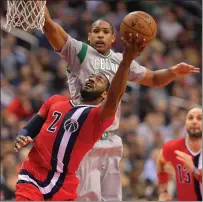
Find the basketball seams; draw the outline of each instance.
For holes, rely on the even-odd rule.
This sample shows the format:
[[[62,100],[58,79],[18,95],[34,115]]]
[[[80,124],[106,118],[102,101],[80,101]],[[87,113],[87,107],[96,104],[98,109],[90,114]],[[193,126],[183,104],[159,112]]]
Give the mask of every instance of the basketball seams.
[[[145,18],[144,14],[140,13],[136,14],[137,18],[138,17],[143,20],[144,20],[146,24],[147,24],[150,29],[152,33],[152,35],[154,35],[156,31],[154,30],[153,32],[152,28],[145,20]],[[155,20],[151,17],[149,15],[149,19],[150,17],[155,23]],[[129,14],[134,16],[136,16],[134,14]],[[153,22],[152,24],[154,24]]]
[[[146,36],[149,37],[151,37],[149,36],[153,37],[153,33],[152,35],[147,35],[144,33],[138,31],[134,29],[133,29],[123,21],[122,24],[136,32]],[[149,39],[148,41],[150,41]]]

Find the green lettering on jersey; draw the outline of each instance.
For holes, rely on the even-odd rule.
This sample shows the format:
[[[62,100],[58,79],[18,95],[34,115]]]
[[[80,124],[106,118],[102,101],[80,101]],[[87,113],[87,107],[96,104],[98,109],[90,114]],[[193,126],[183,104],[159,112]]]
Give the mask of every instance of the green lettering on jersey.
[[[88,45],[84,43],[83,42],[82,47],[81,51],[77,54],[79,55],[77,55],[80,61],[80,63],[81,65],[84,60],[87,53]]]
[[[69,73],[71,73],[70,68],[69,70],[68,64],[66,67],[66,71]]]

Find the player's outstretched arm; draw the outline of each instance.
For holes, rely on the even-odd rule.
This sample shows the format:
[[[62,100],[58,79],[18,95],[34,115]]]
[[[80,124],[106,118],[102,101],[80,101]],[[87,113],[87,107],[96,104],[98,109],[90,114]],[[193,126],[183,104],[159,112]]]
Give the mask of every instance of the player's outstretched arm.
[[[170,69],[165,69],[154,71],[152,71],[148,69],[146,69],[146,73],[144,77],[139,83],[147,86],[156,87],[162,87],[167,85],[170,83],[178,77],[182,76],[186,76],[190,74],[195,74],[200,73],[200,68],[182,62],[176,65],[169,68]]]
[[[171,201],[172,199],[170,195],[168,193],[168,186],[169,174],[165,171],[165,167],[168,162],[164,159],[163,152],[163,150],[162,149],[158,157],[157,162],[157,172],[159,188],[159,196],[158,200],[161,201]]]
[[[127,83],[130,66],[135,57],[136,57],[141,54],[140,53],[141,48],[144,40],[142,41],[137,41],[137,39],[132,37],[132,36],[131,32],[127,40],[123,38],[122,39],[124,47],[123,59],[120,64],[118,70],[115,75],[111,83],[106,100],[102,107],[101,114],[101,121],[105,121],[114,116],[121,98],[124,93],[126,89],[126,85]]]
[[[51,18],[48,10],[46,6],[45,13],[45,23],[43,29],[46,36],[49,42],[55,50],[59,52],[63,47],[68,39],[68,35],[67,34],[61,26],[54,22]]]

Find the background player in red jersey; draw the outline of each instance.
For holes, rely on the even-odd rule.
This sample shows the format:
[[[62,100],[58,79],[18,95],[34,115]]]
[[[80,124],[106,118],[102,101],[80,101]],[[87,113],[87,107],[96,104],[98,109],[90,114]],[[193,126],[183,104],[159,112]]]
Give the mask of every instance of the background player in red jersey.
[[[15,150],[17,151],[35,138],[33,147],[30,152],[28,160],[24,162],[20,171],[16,188],[16,200],[74,200],[77,196],[76,191],[78,184],[78,180],[75,174],[83,157],[101,137],[104,131],[113,123],[117,109],[122,96],[125,91],[131,62],[139,55],[142,48],[143,41],[137,43],[130,33],[128,41],[123,40],[125,49],[123,59],[111,83],[104,74],[98,73],[90,76],[81,89],[81,98],[78,100],[70,100],[64,96],[56,95],[48,99],[43,105],[39,111],[19,133],[15,143]]]
[[[172,197],[168,195],[167,188],[169,178],[169,174],[165,170],[165,165],[170,162],[173,166],[175,170],[176,176],[176,181],[178,196],[178,201],[202,201],[201,185],[202,181],[202,146],[202,109],[198,108],[192,108],[188,113],[186,117],[185,127],[187,131],[187,135],[183,138],[170,141],[164,144],[162,151],[160,153],[157,163],[157,171],[159,183],[159,200],[163,201],[172,200]]]

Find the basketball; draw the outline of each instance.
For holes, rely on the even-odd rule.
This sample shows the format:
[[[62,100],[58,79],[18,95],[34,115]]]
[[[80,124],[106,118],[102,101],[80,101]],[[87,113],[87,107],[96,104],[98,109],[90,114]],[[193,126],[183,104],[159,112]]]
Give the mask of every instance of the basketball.
[[[155,38],[157,30],[157,26],[155,21],[152,16],[145,12],[141,11],[134,11],[136,12],[132,12],[125,16],[120,26],[120,30],[121,36],[125,38],[127,37],[129,33],[133,33],[131,34],[135,37],[137,33],[141,39],[145,38],[146,39],[146,43],[149,43]]]

